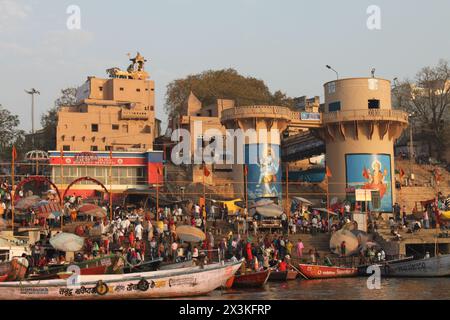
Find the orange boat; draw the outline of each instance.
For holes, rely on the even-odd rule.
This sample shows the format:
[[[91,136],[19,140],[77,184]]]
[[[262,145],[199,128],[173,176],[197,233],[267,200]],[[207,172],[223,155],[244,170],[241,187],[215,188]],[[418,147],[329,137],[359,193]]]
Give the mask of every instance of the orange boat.
[[[299,270],[301,275],[306,279],[321,279],[332,278],[349,277],[358,276],[358,268],[345,267],[331,266],[318,265],[304,264],[299,264]]]
[[[261,271],[242,274],[236,274],[235,277],[233,284],[233,287],[261,287],[265,285],[269,277],[271,269],[266,269],[268,270]]]

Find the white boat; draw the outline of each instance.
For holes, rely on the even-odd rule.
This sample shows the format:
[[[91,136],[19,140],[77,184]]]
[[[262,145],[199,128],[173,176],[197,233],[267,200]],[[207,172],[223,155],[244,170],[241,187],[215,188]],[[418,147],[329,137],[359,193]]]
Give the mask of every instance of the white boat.
[[[450,254],[446,254],[444,255],[439,255],[432,257],[424,259],[415,260],[411,260],[403,262],[399,262],[391,264],[387,264],[383,266],[379,266],[382,268],[382,274],[386,276],[399,277],[439,277],[450,276]]]
[[[240,267],[242,261],[207,265],[203,267],[193,267],[171,270],[167,270],[117,275],[80,275],[77,287],[70,285],[70,280],[61,279],[37,281],[5,282],[0,284],[0,300],[83,300],[106,299],[143,299],[179,297],[204,295],[223,285],[229,278],[233,276]]]

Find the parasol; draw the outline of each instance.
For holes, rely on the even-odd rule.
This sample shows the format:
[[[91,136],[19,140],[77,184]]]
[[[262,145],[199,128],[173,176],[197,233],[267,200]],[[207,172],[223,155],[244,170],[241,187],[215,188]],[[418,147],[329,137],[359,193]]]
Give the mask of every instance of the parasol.
[[[51,238],[50,240],[50,244],[56,249],[61,251],[70,252],[74,252],[78,251],[82,249],[84,244],[84,238],[83,238],[71,233],[58,233],[58,234]]]
[[[277,217],[281,216],[283,212],[283,208],[275,204],[270,204],[268,205],[256,207],[256,212],[262,216],[267,217]]]
[[[340,253],[340,248],[342,241],[345,241],[346,247],[346,256],[348,256],[356,252],[358,248],[359,244],[358,238],[350,231],[343,229],[337,231],[331,236],[330,243],[330,250],[335,253],[338,254]]]
[[[187,242],[200,242],[205,240],[206,236],[204,232],[198,228],[191,226],[187,225],[183,225],[176,228],[176,233],[180,240]]]
[[[82,214],[84,214],[96,217],[103,218],[107,216],[107,212],[102,208],[96,205],[92,204],[84,204],[78,208],[78,212]]]
[[[303,203],[308,205],[312,205],[313,203],[310,201],[304,198],[296,196],[294,196],[293,199],[295,199],[295,200]]]
[[[38,217],[43,217],[47,219],[50,219],[55,218],[60,216],[62,211],[60,204],[55,202],[41,201],[33,208],[35,208],[35,212]]]
[[[24,210],[26,210],[32,207],[38,203],[42,199],[38,196],[34,195],[32,196],[26,197],[19,200],[14,204],[15,209]]]

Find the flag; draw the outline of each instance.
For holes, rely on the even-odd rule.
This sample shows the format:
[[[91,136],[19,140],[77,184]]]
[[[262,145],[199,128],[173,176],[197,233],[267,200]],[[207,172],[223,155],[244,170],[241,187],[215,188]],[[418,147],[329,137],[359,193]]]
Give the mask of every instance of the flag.
[[[369,173],[367,169],[365,168],[367,167],[364,167],[363,172],[363,174],[362,174],[365,179],[369,179],[370,177],[369,178]]]
[[[332,175],[331,171],[327,165],[326,168],[326,176],[328,177],[332,177]]]
[[[15,147],[13,144],[12,151],[12,160],[16,160],[17,158],[17,152]]]
[[[400,178],[402,179],[404,177],[405,173],[403,169],[401,167],[400,172]]]
[[[208,177],[210,175],[210,171],[207,169],[206,165],[203,165],[203,170],[204,176]]]

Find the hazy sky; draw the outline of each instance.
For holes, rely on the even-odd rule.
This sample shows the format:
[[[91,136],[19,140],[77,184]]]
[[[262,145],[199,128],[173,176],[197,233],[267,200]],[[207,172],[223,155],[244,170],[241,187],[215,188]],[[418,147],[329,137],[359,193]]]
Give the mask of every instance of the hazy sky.
[[[251,75],[264,80],[272,91],[279,89],[291,96],[316,95],[323,97],[322,83],[335,78],[335,74],[324,66],[329,64],[339,71],[340,77],[369,76],[371,67],[376,67],[376,75],[387,79],[413,77],[421,67],[436,64],[440,58],[450,59],[450,1],[433,0],[427,1],[349,0],[343,1],[205,0],[115,1],[97,0],[45,1],[29,0],[0,0],[0,104],[19,115],[22,127],[31,130],[30,98],[23,90],[34,87],[42,92],[37,98],[36,127],[40,129],[39,116],[52,106],[61,88],[81,85],[89,74],[104,78],[106,69],[115,66],[126,68],[128,61],[127,52],[134,54],[138,49],[148,60],[146,69],[155,81],[157,115],[166,124],[166,116],[163,110],[166,85],[174,79],[205,70],[233,67],[245,75]],[[69,30],[65,24],[69,16],[66,12],[68,5],[78,5],[81,11],[81,30]],[[365,12],[370,5],[377,5],[381,11],[381,30],[369,30],[366,24],[369,15]]]

